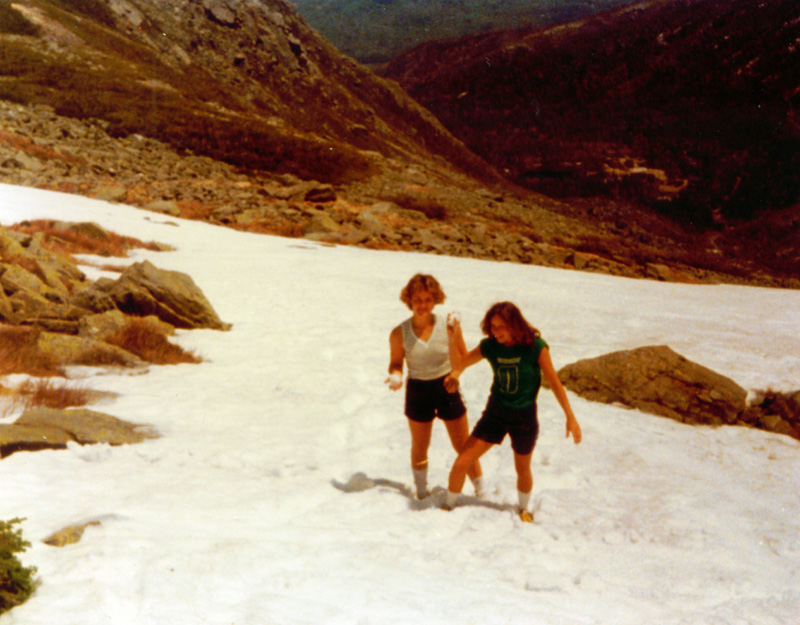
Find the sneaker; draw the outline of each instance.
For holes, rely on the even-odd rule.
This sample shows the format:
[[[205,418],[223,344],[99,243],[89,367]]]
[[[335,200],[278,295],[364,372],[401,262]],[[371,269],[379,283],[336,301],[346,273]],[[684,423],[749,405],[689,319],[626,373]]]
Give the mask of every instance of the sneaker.
[[[533,515],[527,509],[523,509],[523,510],[519,512],[519,518],[524,522],[528,523],[532,523],[534,519]]]

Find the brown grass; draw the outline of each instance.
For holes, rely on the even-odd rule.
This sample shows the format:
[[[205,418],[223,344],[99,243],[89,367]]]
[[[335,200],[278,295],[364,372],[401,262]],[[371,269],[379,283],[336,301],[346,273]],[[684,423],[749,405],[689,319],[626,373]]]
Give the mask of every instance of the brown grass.
[[[107,339],[106,342],[120,347],[146,361],[155,364],[164,365],[188,363],[195,364],[201,362],[201,358],[192,352],[170,342],[166,336],[149,323],[140,318],[134,318],[129,320],[125,327]]]
[[[76,406],[83,406],[91,402],[91,391],[81,386],[69,386],[64,383],[56,383],[51,379],[34,379],[25,381],[17,387],[8,389],[0,387],[0,395],[8,396],[11,400],[6,403],[4,412],[13,412],[19,408],[26,409],[39,406],[44,406],[48,408],[61,409]]]
[[[63,374],[57,363],[51,358],[40,353],[37,346],[40,330],[21,326],[8,326],[0,325],[0,375],[15,373],[23,373],[40,377],[51,376],[59,376]]]
[[[42,246],[53,252],[64,255],[85,254],[104,256],[126,257],[129,250],[135,248],[143,248],[158,252],[158,247],[154,242],[146,243],[133,237],[124,236],[109,232],[104,236],[93,236],[64,226],[50,220],[35,220],[22,222],[9,227],[9,229],[26,234],[32,235],[38,233],[42,235]]]

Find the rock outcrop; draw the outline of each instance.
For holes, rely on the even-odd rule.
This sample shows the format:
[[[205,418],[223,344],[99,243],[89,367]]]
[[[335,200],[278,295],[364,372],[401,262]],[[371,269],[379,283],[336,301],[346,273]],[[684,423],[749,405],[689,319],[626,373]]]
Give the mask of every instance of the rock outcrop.
[[[738,423],[740,414],[746,409],[747,391],[732,380],[685,358],[667,346],[647,346],[631,350],[615,352],[595,358],[578,361],[559,370],[558,374],[565,387],[590,400],[608,403],[619,403],[650,413],[674,419],[689,424],[721,425]]]
[[[0,424],[0,459],[19,451],[33,451],[45,449],[64,449],[70,441],[82,445],[105,443],[111,445],[133,444],[158,437],[158,433],[149,426],[133,424],[106,414],[85,409],[63,410],[39,407],[27,410],[12,424]]]
[[[80,327],[80,320],[88,314],[100,313],[117,309],[130,314],[145,316],[152,313],[177,327],[189,328],[196,327],[223,329],[227,328],[190,276],[178,272],[161,270],[148,261],[137,263],[128,268],[117,281],[102,279],[95,282],[89,281],[76,265],[64,256],[49,251],[43,244],[41,234],[31,235],[0,227],[0,321],[18,325],[30,325],[76,334]],[[100,230],[95,224],[72,224],[74,230],[88,232],[93,228]]]
[[[741,420],[749,425],[770,431],[791,436],[800,440],[800,390],[786,393],[769,390],[765,391],[756,391],[749,403],[748,407],[741,416]]]
[[[184,329],[203,328],[222,330],[230,329],[230,324],[223,323],[210,303],[188,274],[158,269],[149,260],[129,266],[117,281],[99,280],[95,283],[95,287],[109,296],[117,309],[125,313],[141,316],[153,315],[175,327]]]

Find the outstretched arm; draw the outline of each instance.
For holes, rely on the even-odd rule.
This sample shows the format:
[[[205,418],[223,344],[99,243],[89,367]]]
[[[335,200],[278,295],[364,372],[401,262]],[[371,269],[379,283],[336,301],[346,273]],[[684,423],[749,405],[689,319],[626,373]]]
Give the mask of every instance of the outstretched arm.
[[[391,390],[395,391],[400,389],[403,383],[402,379],[404,355],[402,328],[398,326],[390,333],[390,361],[388,370],[389,376],[385,382]]]
[[[544,348],[541,352],[538,361],[540,368],[556,398],[563,410],[566,417],[566,437],[572,436],[575,444],[580,443],[582,436],[581,429],[573,413],[565,390],[556,372],[552,362],[548,348]]]

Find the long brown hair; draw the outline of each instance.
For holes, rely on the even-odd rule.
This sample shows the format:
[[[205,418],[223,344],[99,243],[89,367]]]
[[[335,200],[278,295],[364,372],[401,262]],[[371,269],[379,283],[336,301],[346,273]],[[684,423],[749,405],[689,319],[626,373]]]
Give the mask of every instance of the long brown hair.
[[[528,323],[517,306],[510,302],[501,302],[493,305],[486,313],[481,323],[481,329],[486,336],[492,336],[491,329],[491,321],[495,316],[499,316],[507,326],[515,344],[533,346],[536,339],[542,336],[540,331]]]

